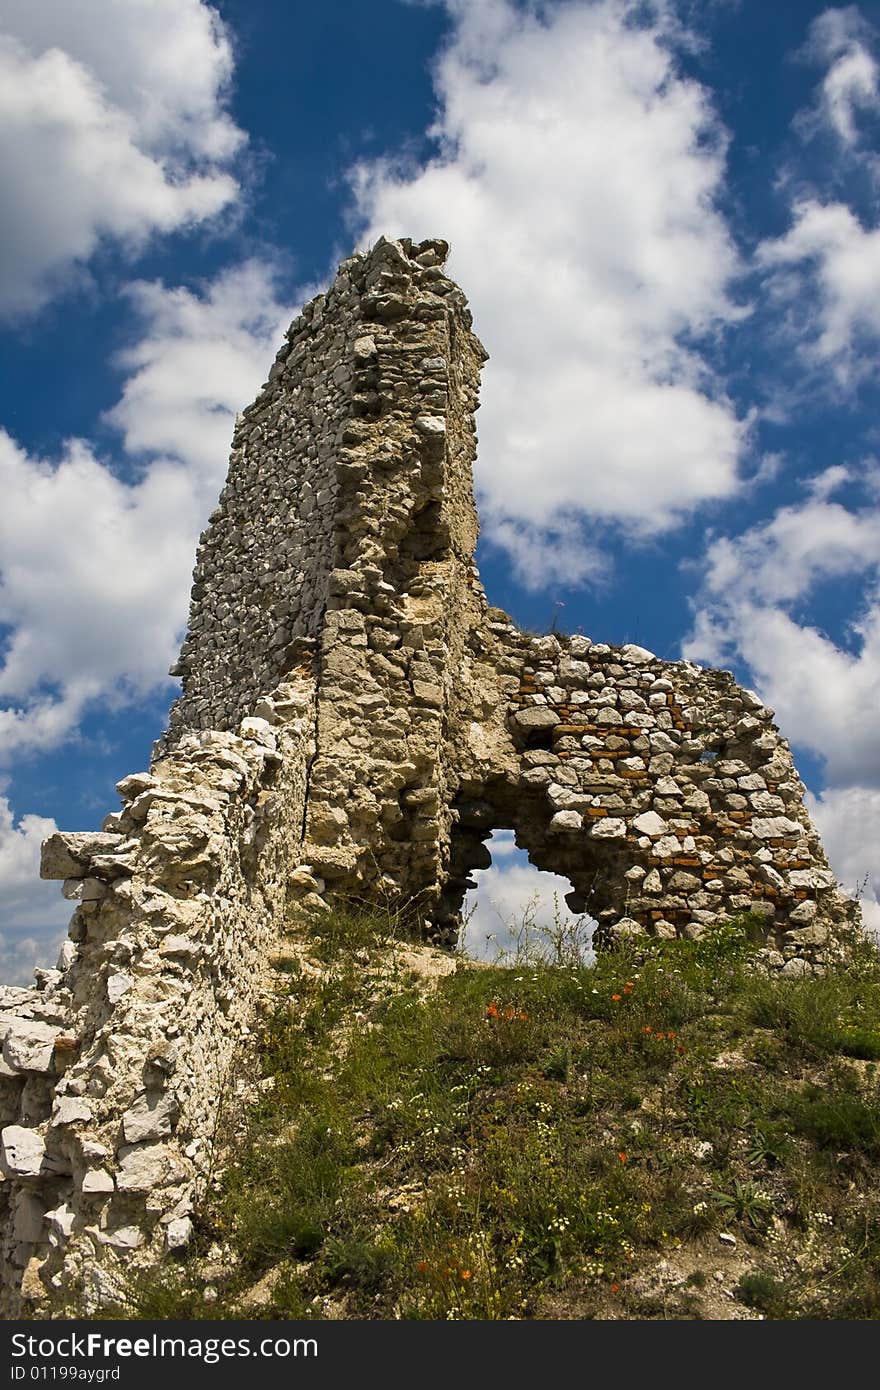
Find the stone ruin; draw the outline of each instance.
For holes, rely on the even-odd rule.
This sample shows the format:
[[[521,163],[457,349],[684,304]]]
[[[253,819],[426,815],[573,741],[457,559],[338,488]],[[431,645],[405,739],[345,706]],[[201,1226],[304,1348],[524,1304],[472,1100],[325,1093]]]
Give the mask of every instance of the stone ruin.
[[[859,930],[857,906],[840,893],[804,806],[804,789],[770,710],[726,673],[576,636],[527,634],[486,600],[473,559],[478,531],[472,480],[482,349],[462,291],[444,274],[445,242],[382,241],[342,264],[334,283],[294,320],[257,399],[237,420],[227,481],[198,548],[188,633],[176,668],[183,688],[149,768],[118,783],[122,804],[97,833],[57,833],[44,845],[42,877],[60,879],[75,909],[57,969],[37,971],[37,989],[0,988],[3,1253],[2,1306],[7,1315],[92,1314],[117,1296],[127,1273],[187,1244],[240,1059],[255,1040],[257,995],[290,915],[325,911],[336,901],[406,904],[428,938],[454,945],[471,872],[489,865],[488,836],[507,827],[536,866],[569,878],[569,906],[596,919],[598,939],[693,936],[747,909],[762,923],[764,967],[790,975],[820,970],[843,958]]]

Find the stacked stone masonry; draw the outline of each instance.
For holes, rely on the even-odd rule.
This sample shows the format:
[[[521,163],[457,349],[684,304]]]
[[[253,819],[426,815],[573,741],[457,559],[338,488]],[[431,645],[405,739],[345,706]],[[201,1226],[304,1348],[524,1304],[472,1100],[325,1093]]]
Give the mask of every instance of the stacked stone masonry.
[[[221,1128],[235,1102],[235,1076],[251,1044],[268,962],[291,913],[325,912],[338,900],[405,904],[428,937],[453,945],[472,872],[488,865],[491,831],[510,827],[535,864],[570,879],[569,906],[597,920],[597,938],[694,936],[746,909],[762,924],[764,967],[790,974],[820,970],[843,958],[859,927],[856,905],[840,893],[804,806],[804,789],[770,711],[727,674],[576,636],[528,636],[486,601],[473,560],[478,532],[472,478],[482,349],[463,295],[444,273],[445,242],[384,241],[343,263],[331,289],[307,306],[291,327],[258,399],[237,421],[227,483],[198,549],[188,633],[176,668],[183,687],[149,769],[119,783],[123,804],[98,833],[56,835],[44,846],[43,870],[77,904],[57,971],[39,971],[36,990],[0,989],[3,1248],[2,1310],[11,1315],[91,1314],[118,1297],[129,1274],[187,1243]]]

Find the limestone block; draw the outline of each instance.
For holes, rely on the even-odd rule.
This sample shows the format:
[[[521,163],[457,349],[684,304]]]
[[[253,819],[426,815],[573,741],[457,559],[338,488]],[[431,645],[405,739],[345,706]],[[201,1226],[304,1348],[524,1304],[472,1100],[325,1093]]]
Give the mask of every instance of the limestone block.
[[[345,876],[355,869],[357,862],[357,852],[355,848],[347,846],[322,846],[309,841],[303,848],[304,856],[325,879],[333,879]]]
[[[669,880],[668,887],[670,892],[691,894],[696,893],[702,888],[702,880],[694,875],[683,870],[677,870]]]
[[[779,797],[764,790],[749,794],[749,802],[754,811],[764,816],[784,815],[786,807],[784,801]]]
[[[191,1240],[193,1233],[193,1223],[189,1217],[174,1218],[167,1224],[165,1235],[165,1243],[167,1251],[174,1251],[184,1248]]]
[[[119,1166],[116,1185],[121,1192],[146,1192],[179,1180],[184,1174],[182,1162],[166,1144],[146,1144],[133,1147],[124,1147],[119,1150]]]
[[[813,899],[805,899],[789,912],[789,921],[793,922],[799,926],[805,925],[812,922],[815,918],[818,912],[818,905]]]
[[[123,1136],[127,1144],[134,1144],[147,1140],[164,1138],[172,1133],[177,1121],[180,1107],[175,1096],[161,1093],[147,1093],[122,1115]]]
[[[640,834],[652,836],[665,834],[668,828],[668,823],[654,811],[647,811],[633,819],[633,826]]]
[[[646,935],[645,929],[639,922],[634,919],[626,917],[621,917],[611,928],[611,933],[613,937],[620,939],[625,939],[638,937]]]
[[[783,890],[786,886],[785,881],[781,874],[769,863],[762,863],[759,868],[759,877],[766,883],[778,890]]]
[[[75,1221],[75,1212],[64,1202],[61,1206],[45,1212],[45,1221],[51,1236],[55,1237],[56,1241],[63,1241],[68,1239],[72,1233]]]
[[[52,1068],[55,1041],[60,1030],[41,1022],[16,1019],[7,1024],[2,1051],[4,1061],[17,1072],[48,1073]]]
[[[128,775],[116,783],[116,791],[124,802],[132,800],[148,789],[158,785],[156,777],[148,772],[141,772]]]
[[[829,937],[829,932],[827,928],[818,924],[811,924],[791,930],[785,932],[785,945],[795,944],[799,947],[822,946],[828,943]]]
[[[531,706],[517,711],[513,716],[513,722],[520,728],[526,731],[532,731],[553,728],[561,722],[560,717],[556,712],[545,706]]]
[[[52,1126],[63,1127],[77,1123],[90,1121],[92,1117],[92,1111],[90,1106],[83,1098],[76,1096],[59,1096],[54,1102],[52,1114]]]
[[[551,818],[549,824],[549,831],[555,834],[576,832],[581,830],[583,825],[583,817],[575,810],[562,810],[555,813]]]
[[[789,885],[796,889],[802,888],[807,889],[820,890],[832,888],[836,882],[835,877],[831,871],[819,868],[811,868],[804,870],[791,870],[788,874]]]
[[[762,839],[784,838],[802,833],[802,827],[799,822],[790,819],[784,816],[765,818],[755,817],[751,823],[751,831],[757,838]]]
[[[273,751],[277,749],[277,740],[276,735],[272,727],[266,719],[254,717],[243,719],[239,727],[239,733],[242,738],[251,740]]]
[[[45,1161],[45,1143],[41,1135],[35,1130],[16,1125],[4,1127],[0,1133],[0,1166],[7,1177],[11,1177],[23,1180],[38,1178],[42,1173]]]
[[[605,817],[592,823],[592,838],[624,838],[626,834],[626,823],[622,818]]]
[[[133,987],[134,981],[132,977],[126,973],[120,971],[108,975],[106,987],[108,999],[111,1005],[117,1004],[122,997]]]
[[[661,753],[650,758],[648,765],[649,772],[658,777],[667,777],[673,771],[675,764],[675,757],[670,753]]]
[[[658,919],[652,923],[652,933],[657,937],[663,939],[675,939],[677,935],[675,925],[663,919]]]
[[[97,1237],[100,1242],[120,1251],[129,1251],[139,1249],[144,1243],[146,1238],[144,1234],[138,1227],[129,1225],[117,1228],[110,1232],[101,1231]]]
[[[786,961],[780,972],[783,976],[800,978],[812,974],[812,969],[809,963],[801,957],[795,956]]]
[[[423,438],[436,447],[441,447],[445,442],[447,429],[446,421],[442,416],[432,415],[425,415],[417,418],[415,424],[416,429]]]
[[[89,1170],[84,1174],[81,1185],[82,1193],[88,1195],[103,1196],[115,1192],[115,1183],[109,1172],[101,1168]]]
[[[124,842],[121,834],[98,832],[75,833],[69,832],[58,832],[48,837],[41,847],[40,878],[61,880],[84,877],[87,873],[89,861],[97,854],[109,854]]]

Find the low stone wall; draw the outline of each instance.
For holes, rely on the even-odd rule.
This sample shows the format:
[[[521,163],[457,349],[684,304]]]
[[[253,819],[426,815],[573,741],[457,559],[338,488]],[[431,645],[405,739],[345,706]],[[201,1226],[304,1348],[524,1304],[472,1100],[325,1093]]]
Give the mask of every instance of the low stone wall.
[[[102,834],[56,834],[44,846],[43,877],[64,879],[64,893],[78,904],[57,971],[39,972],[40,990],[0,989],[1,1200],[5,1207],[3,1305],[5,1315],[36,1316],[59,1308],[88,1313],[115,1297],[122,1272],[153,1264],[164,1250],[185,1245],[191,1232],[190,1214],[208,1176],[218,1120],[254,1023],[256,1000],[287,909],[292,876],[299,862],[309,763],[314,755],[315,683],[301,672],[260,703],[260,717],[245,719],[238,734],[213,731],[186,735],[146,773],[126,777],[119,785],[125,808],[107,818]]]

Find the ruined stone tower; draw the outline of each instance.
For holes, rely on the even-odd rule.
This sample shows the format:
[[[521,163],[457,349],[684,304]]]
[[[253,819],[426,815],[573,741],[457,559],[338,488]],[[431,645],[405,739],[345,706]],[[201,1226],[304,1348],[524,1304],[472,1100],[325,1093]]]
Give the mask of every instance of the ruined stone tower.
[[[725,672],[661,661],[643,648],[521,633],[503,611],[488,606],[473,561],[478,530],[471,483],[480,367],[485,358],[462,293],[444,274],[445,243],[381,242],[344,262],[330,291],[311,302],[291,327],[261,393],[237,422],[227,482],[199,546],[188,632],[176,670],[183,687],[149,771],[122,779],[123,809],[108,816],[101,833],[57,834],[44,846],[43,876],[64,879],[64,894],[78,903],[57,971],[40,972],[37,990],[0,989],[5,1310],[40,1315],[63,1307],[89,1313],[114,1296],[126,1269],[186,1243],[209,1164],[219,1106],[251,1029],[265,962],[290,914],[326,911],[338,899],[403,903],[431,937],[453,944],[470,872],[487,864],[491,830],[510,827],[537,866],[568,876],[570,905],[599,921],[600,938],[693,935],[748,908],[763,922],[765,968],[800,974],[841,960],[857,926],[857,908],[840,894],[804,807],[802,785],[769,711]]]

